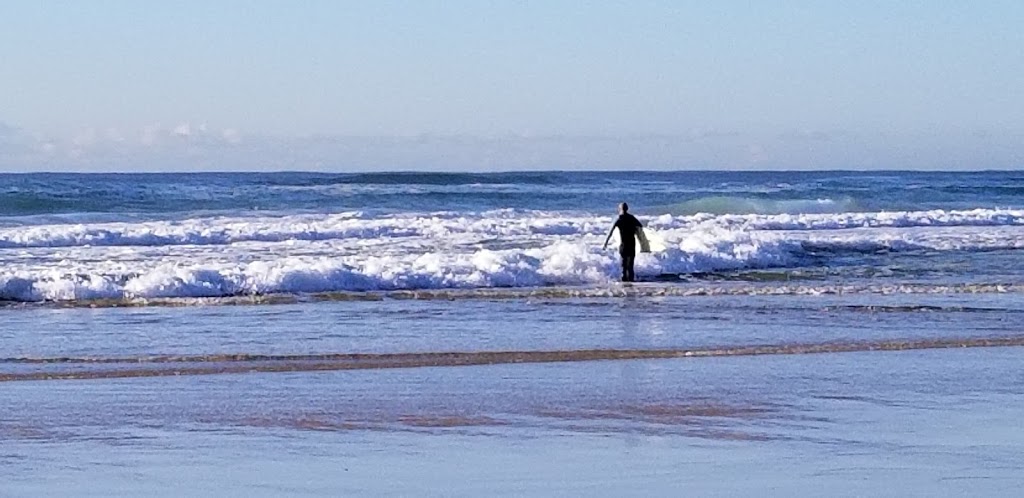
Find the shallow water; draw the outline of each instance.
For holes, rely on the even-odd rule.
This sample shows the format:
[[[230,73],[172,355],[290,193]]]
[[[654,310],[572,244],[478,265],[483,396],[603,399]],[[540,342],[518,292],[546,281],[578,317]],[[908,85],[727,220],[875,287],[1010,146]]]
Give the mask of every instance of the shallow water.
[[[637,276],[654,282],[794,282],[834,288],[846,284],[1003,284],[1023,281],[1017,254],[1024,245],[1024,178],[1017,173],[689,172],[574,173],[552,172],[479,175],[425,174],[328,175],[298,173],[173,175],[0,175],[0,302],[116,303],[137,305],[161,299],[222,298],[338,292],[438,291],[489,292],[494,289],[605,286],[617,280],[616,252],[600,249],[619,201],[632,200],[634,213],[645,223],[653,252],[637,256]]]
[[[346,301],[274,305],[119,308],[5,308],[0,376],[43,370],[59,374],[117,369],[211,367],[220,374],[66,380],[12,379],[0,384],[5,407],[0,422],[5,497],[48,494],[257,495],[525,494],[676,495],[681,489],[700,494],[746,494],[859,495],[1012,494],[1019,488],[1024,442],[1018,418],[1024,411],[1024,377],[1019,366],[1021,347],[997,347],[1024,341],[1020,300],[1004,294],[858,296],[728,296]],[[444,361],[354,370],[267,372],[258,367],[231,370],[218,367],[248,361],[290,361],[294,358],[207,358],[215,354],[280,355],[342,353],[406,354],[432,352],[555,352],[567,356],[539,363],[513,358],[466,366]],[[722,356],[588,360],[587,354],[607,352],[740,351]],[[94,360],[80,364],[65,357]]]
[[[591,493],[602,495],[672,495],[680,492],[759,494],[765,489],[807,495],[912,495],[959,494],[1012,495],[1019,488],[1022,439],[1017,428],[1022,407],[1017,351],[1001,350],[870,354],[701,360],[412,369],[390,371],[224,376],[134,381],[64,381],[3,388],[29,404],[6,415],[3,478],[10,495],[143,493],[167,496],[186,494],[312,495],[417,493],[433,495]]]
[[[1015,496],[1022,485],[1024,371],[1020,367],[1024,341],[1024,179],[1015,173],[822,173],[550,173],[482,175],[1,175],[0,202],[0,496],[562,495],[633,496],[719,495],[906,496],[964,495]],[[639,284],[616,283],[616,254],[600,249],[615,202],[638,191],[649,193],[634,208],[648,227],[655,251],[638,257]]]

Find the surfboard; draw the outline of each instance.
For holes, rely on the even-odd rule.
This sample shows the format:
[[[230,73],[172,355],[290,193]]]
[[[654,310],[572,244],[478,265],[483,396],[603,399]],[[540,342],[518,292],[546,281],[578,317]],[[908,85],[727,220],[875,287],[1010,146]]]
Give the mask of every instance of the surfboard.
[[[640,244],[640,253],[650,253],[651,251],[650,244],[642,227],[638,227],[636,232],[638,240]]]

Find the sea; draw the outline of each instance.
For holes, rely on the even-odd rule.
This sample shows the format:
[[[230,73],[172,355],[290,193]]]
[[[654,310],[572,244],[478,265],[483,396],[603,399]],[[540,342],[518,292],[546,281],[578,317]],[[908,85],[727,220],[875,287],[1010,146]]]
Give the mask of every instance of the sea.
[[[334,173],[0,174],[0,496],[557,496],[589,494],[599,496],[1016,496],[1024,483],[1024,184],[1024,172],[801,171],[557,172],[501,173]],[[617,234],[602,248],[622,201],[643,224],[653,251],[636,256],[637,282],[620,283]]]

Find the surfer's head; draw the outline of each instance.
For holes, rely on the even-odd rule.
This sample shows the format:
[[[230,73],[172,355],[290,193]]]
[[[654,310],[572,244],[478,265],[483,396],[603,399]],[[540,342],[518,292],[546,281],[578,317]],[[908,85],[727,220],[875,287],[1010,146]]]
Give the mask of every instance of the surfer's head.
[[[618,205],[619,211],[622,214],[626,214],[628,211],[629,207],[627,203],[623,202]]]

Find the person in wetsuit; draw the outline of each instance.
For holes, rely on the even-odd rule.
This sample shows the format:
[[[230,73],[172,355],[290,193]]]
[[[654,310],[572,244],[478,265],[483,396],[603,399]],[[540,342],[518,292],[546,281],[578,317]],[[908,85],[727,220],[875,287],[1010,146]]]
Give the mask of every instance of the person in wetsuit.
[[[642,226],[641,222],[635,217],[628,213],[628,204],[624,202],[619,205],[619,216],[609,233],[603,247],[606,248],[615,229],[619,230],[620,237],[621,241],[619,251],[622,263],[622,282],[631,282],[635,280],[634,267],[634,263],[636,252],[636,246],[638,231]]]

